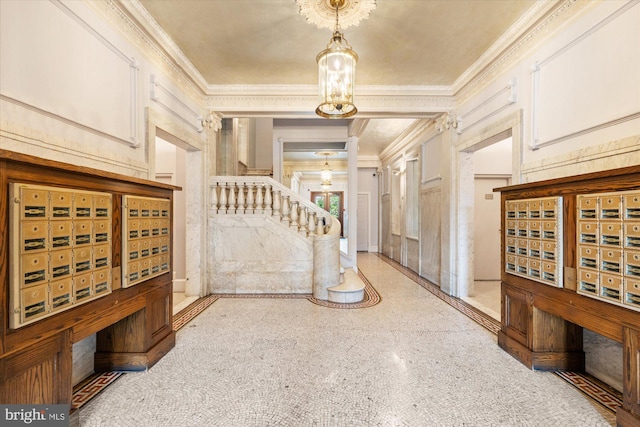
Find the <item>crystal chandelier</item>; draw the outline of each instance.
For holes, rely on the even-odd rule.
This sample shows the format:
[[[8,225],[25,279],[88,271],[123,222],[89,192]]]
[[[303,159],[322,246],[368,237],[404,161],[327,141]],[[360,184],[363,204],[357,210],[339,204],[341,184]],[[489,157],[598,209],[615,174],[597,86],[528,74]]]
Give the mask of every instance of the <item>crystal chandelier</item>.
[[[355,70],[358,57],[340,31],[339,20],[339,8],[344,5],[345,0],[329,0],[331,6],[335,8],[336,18],[333,35],[325,50],[319,53],[316,58],[318,64],[319,92],[320,103],[315,112],[321,117],[338,119],[350,117],[357,113],[357,109],[354,104],[353,92],[355,79]]]

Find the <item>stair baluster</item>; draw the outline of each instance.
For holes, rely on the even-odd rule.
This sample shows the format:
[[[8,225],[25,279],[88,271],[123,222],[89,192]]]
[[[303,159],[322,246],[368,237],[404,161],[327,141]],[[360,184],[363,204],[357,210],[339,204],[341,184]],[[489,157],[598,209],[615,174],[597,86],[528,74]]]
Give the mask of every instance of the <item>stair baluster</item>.
[[[290,201],[290,208],[291,208],[290,212],[290,216],[291,220],[290,227],[291,228],[297,231],[299,230],[299,222],[298,201]]]
[[[282,215],[281,220],[285,222],[288,226],[289,225],[291,220],[290,215],[290,196],[283,193],[282,198]]]
[[[307,209],[308,208],[300,206],[299,223],[299,227],[300,225],[299,231],[301,235],[307,236],[308,234],[307,221]]]
[[[226,187],[225,183],[219,183],[220,189],[220,206],[218,210],[219,213],[226,214],[227,212],[227,196]]]
[[[312,211],[308,212],[308,235],[312,236],[315,235],[316,225],[316,213]]]
[[[245,212],[245,207],[246,203],[245,198],[245,183],[238,182],[237,184],[238,188],[238,192],[237,205],[236,213],[240,214],[244,214]]]
[[[254,184],[252,183],[246,183],[247,191],[247,204],[245,212],[248,214],[250,214],[254,213]]]
[[[257,184],[256,187],[256,206],[254,212],[254,213],[258,214],[262,214],[264,209],[264,201],[263,194],[264,186],[261,184]]]
[[[316,235],[321,236],[325,234],[325,231],[324,218],[322,215],[318,215],[317,218],[317,224],[316,231]]]
[[[236,212],[236,196],[235,183],[231,182],[227,184],[229,189],[228,202],[229,206],[227,210],[227,213],[231,214],[235,214]]]
[[[264,202],[265,206],[265,210],[267,215],[271,215],[273,210],[272,203],[272,194],[271,185],[267,184],[265,184],[265,198]]]
[[[216,184],[211,186],[210,188],[211,206],[211,213],[218,213],[218,187],[217,182]]]

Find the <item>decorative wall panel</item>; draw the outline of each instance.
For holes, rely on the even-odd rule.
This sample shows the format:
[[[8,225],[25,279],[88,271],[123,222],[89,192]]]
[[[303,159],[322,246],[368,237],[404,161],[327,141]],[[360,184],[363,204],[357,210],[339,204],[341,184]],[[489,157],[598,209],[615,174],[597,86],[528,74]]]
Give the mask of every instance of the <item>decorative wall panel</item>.
[[[640,191],[577,195],[577,245],[578,293],[640,311]]]
[[[505,272],[557,287],[563,287],[562,276],[562,197],[510,200],[505,203],[505,222],[506,226],[505,243]]]
[[[110,293],[111,289],[111,216],[112,194],[17,183],[10,183],[10,199],[13,203],[10,210],[10,264],[11,268],[10,301],[10,328],[17,328]]]
[[[168,199],[140,197],[128,195],[123,197],[123,232],[122,261],[123,269],[122,286],[126,288],[170,271],[170,217],[171,203]]]

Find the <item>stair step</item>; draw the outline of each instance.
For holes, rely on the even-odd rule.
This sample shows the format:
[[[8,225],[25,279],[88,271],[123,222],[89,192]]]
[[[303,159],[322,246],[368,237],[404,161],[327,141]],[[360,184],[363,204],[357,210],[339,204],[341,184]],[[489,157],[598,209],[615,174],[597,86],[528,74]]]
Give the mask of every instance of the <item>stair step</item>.
[[[364,298],[364,293],[365,285],[364,283],[353,269],[347,269],[344,274],[345,278],[344,282],[336,286],[328,288],[328,300],[335,303],[356,303],[362,301]]]

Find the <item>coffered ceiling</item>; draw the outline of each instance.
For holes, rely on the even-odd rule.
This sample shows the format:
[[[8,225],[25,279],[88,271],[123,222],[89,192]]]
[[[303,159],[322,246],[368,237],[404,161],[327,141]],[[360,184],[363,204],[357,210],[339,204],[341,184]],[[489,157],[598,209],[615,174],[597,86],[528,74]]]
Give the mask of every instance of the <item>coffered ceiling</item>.
[[[295,0],[132,0],[127,3],[138,2],[166,33],[210,87],[251,85],[268,87],[274,85],[317,85],[316,54],[325,48],[331,35],[331,30],[318,28],[301,15]],[[377,0],[376,8],[361,22],[344,30],[344,35],[359,56],[356,80],[356,97],[359,86],[374,90],[402,90],[404,94],[411,93],[412,88],[449,88],[506,32],[535,4],[536,0]],[[398,117],[397,111],[375,111],[360,137],[360,155],[375,156],[397,139],[414,121],[412,117]],[[308,119],[312,111],[299,111]],[[556,3],[556,0],[540,0],[544,3]],[[368,112],[363,110],[359,117],[367,117]],[[421,117],[434,117],[438,112]]]

